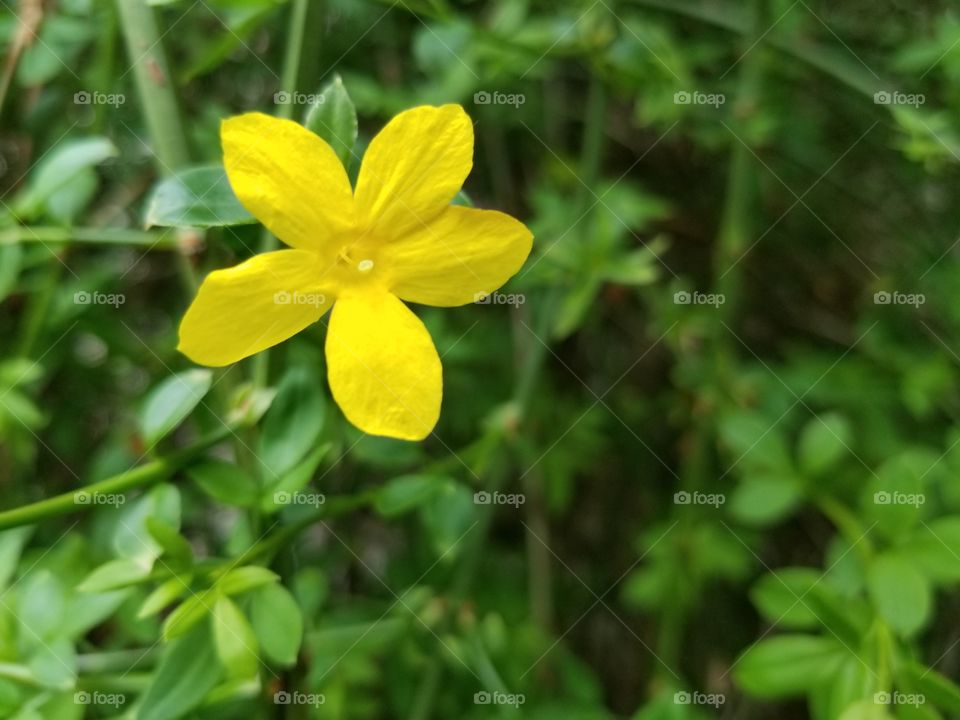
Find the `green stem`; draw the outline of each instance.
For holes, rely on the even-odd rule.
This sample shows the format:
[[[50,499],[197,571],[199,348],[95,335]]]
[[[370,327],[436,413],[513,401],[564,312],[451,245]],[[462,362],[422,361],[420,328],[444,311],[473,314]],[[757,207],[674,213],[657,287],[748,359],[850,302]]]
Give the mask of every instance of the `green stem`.
[[[177,249],[177,243],[173,232],[169,230],[159,231],[146,231],[118,228],[94,228],[90,227],[70,228],[39,226],[14,226],[0,231],[0,245],[26,243],[56,244],[78,242],[99,245],[145,246],[154,249]]]
[[[139,694],[144,692],[153,680],[153,673],[124,673],[117,675],[91,675],[78,677],[77,689],[90,691],[97,690],[125,694]]]
[[[233,432],[233,428],[225,427],[168,456],[145,464],[104,480],[86,485],[69,492],[54,496],[31,504],[0,512],[0,530],[32,524],[49,519],[97,506],[81,501],[78,495],[82,493],[87,497],[118,494],[150,485],[167,477],[198,454],[226,438]]]
[[[25,685],[33,687],[38,687],[39,683],[30,667],[16,663],[8,662],[0,662],[0,678],[10,680]]]
[[[371,491],[345,497],[330,498],[314,512],[310,513],[261,540],[246,550],[234,561],[233,565],[242,565],[256,560],[263,561],[271,556],[294,538],[305,529],[319,522],[329,518],[343,516],[372,503],[375,497],[375,491]]]
[[[737,137],[729,137],[732,150],[725,203],[714,261],[714,274],[716,290],[725,295],[725,302],[718,310],[727,322],[734,322],[739,305],[742,274],[742,265],[738,262],[745,251],[752,236],[755,214],[754,190],[756,182],[756,161],[740,128],[745,127],[749,118],[759,106],[765,62],[764,48],[748,47],[741,66],[732,120]],[[765,27],[766,7],[765,0],[754,0],[754,32],[763,32]],[[724,330],[718,335],[727,339],[730,334]]]
[[[889,627],[884,621],[878,618],[874,625],[876,633],[877,669],[877,689],[883,692],[889,692],[892,688],[893,678],[892,667],[895,650],[894,645],[894,640]]]
[[[144,648],[84,654],[78,655],[76,659],[77,670],[79,674],[94,675],[115,672],[126,673],[147,666],[151,666],[161,655],[162,648],[156,645],[149,648]]]
[[[59,256],[49,260],[47,265],[43,270],[37,293],[31,297],[25,316],[18,349],[19,357],[30,358],[44,325],[49,315],[48,311],[55,295],[59,289],[59,283],[64,267],[63,261]]]
[[[595,74],[591,77],[582,142],[580,168],[581,187],[579,191],[578,206],[585,209],[591,205],[590,201],[599,177],[604,145],[607,108],[607,95],[603,80]]]
[[[281,92],[293,93],[299,89],[299,79],[304,38],[307,28],[307,19],[309,7],[309,0],[293,0],[290,17],[286,35],[286,49],[280,81],[281,87]],[[291,118],[293,114],[294,104],[291,103],[279,106],[278,117]]]
[[[133,71],[142,110],[157,162],[157,170],[162,175],[168,175],[189,163],[189,156],[173,86],[173,80],[160,37],[153,9],[143,0],[117,0],[121,25]]]
[[[189,154],[173,84],[174,80],[167,61],[153,10],[144,0],[117,0],[121,25],[133,71],[142,110],[153,149],[157,172],[162,176],[167,176],[189,164]],[[188,257],[181,252],[177,252],[178,267],[182,282],[191,296],[196,292],[198,281]]]
[[[115,89],[112,85],[116,80],[118,73],[115,66],[117,57],[117,14],[114,8],[109,4],[104,4],[98,20],[98,37],[90,74],[94,87],[107,94],[114,93]],[[95,111],[95,120],[91,131],[101,133],[105,125],[110,108],[105,104],[94,105]]]

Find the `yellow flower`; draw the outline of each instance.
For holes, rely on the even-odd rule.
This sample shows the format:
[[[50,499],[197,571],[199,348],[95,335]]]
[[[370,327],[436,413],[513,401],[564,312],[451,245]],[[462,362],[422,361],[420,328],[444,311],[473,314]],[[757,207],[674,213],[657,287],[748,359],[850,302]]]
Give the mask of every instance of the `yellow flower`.
[[[233,268],[212,272],[204,281],[180,325],[179,350],[199,364],[222,367],[282,342],[321,318],[332,307],[325,348],[331,393],[349,420],[366,433],[410,440],[425,439],[438,421],[442,392],[441,362],[425,326],[402,301],[448,307],[473,303],[478,294],[493,292],[519,270],[531,250],[532,235],[522,223],[503,213],[450,205],[473,166],[473,126],[461,106],[419,107],[398,114],[373,138],[364,157],[355,190],[333,149],[322,139],[297,123],[253,112],[225,120],[221,128],[225,167],[231,186],[244,206],[290,248],[258,255]]]

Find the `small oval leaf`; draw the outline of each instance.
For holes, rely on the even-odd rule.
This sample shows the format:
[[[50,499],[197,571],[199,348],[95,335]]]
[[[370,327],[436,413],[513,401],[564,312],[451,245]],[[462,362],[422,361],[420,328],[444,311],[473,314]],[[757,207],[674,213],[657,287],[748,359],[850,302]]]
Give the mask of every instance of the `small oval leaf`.
[[[351,156],[358,132],[357,116],[354,105],[339,75],[334,75],[333,79],[321,91],[307,113],[304,125],[329,143],[345,167],[349,167]]]
[[[148,397],[141,414],[141,426],[145,441],[151,447],[178,426],[200,402],[209,390],[212,382],[212,372],[205,369],[194,369],[176,374],[155,387]]]
[[[154,226],[203,228],[251,224],[257,220],[243,207],[231,188],[224,167],[217,165],[190,168],[179,172],[155,185],[148,201],[144,221],[146,229]]]
[[[284,666],[291,666],[295,664],[302,640],[303,626],[302,614],[296,600],[282,585],[274,584],[259,588],[252,596],[251,617],[254,631],[265,656],[272,661]]]

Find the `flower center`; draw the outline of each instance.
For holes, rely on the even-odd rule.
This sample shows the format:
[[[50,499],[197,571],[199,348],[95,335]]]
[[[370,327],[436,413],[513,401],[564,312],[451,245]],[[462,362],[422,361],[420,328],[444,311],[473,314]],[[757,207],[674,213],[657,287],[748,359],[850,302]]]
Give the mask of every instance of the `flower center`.
[[[367,247],[358,243],[345,243],[338,248],[334,265],[325,272],[332,281],[344,288],[355,287],[365,287],[383,280],[382,268],[378,264],[377,256],[373,248]]]

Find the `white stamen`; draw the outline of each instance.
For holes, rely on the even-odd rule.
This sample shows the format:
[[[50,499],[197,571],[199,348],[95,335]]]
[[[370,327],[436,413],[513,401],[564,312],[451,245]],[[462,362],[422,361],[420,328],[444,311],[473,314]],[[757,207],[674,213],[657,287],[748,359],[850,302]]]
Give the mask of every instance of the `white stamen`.
[[[364,273],[369,272],[374,266],[374,262],[369,259],[364,259],[357,264],[357,270]]]

